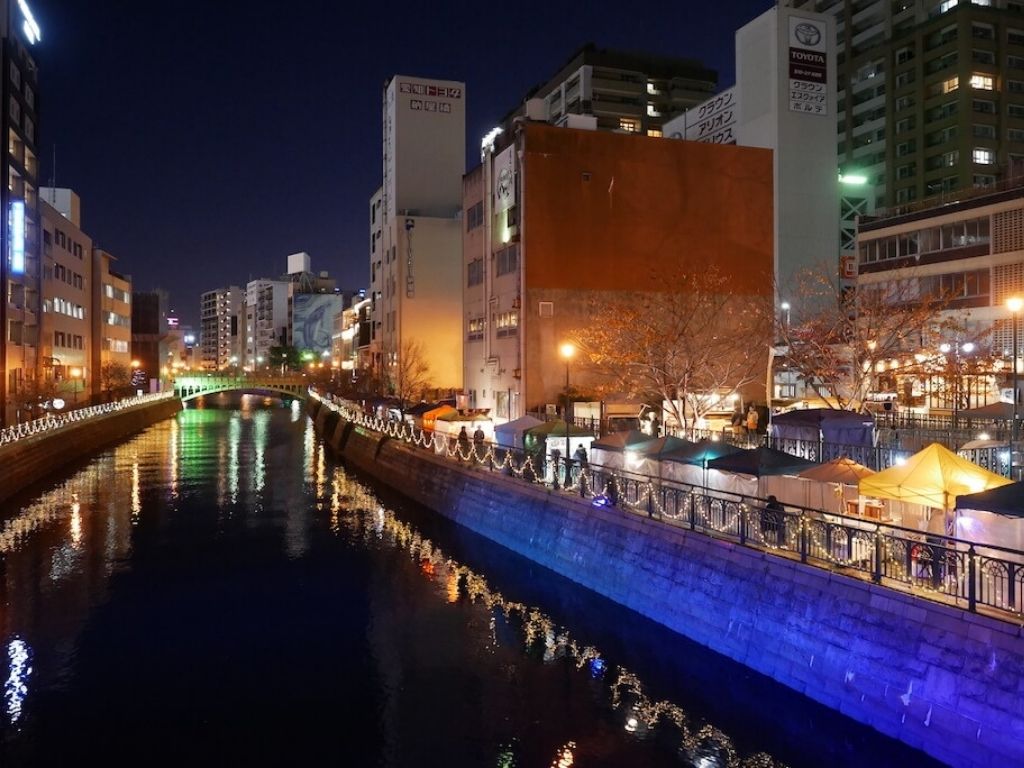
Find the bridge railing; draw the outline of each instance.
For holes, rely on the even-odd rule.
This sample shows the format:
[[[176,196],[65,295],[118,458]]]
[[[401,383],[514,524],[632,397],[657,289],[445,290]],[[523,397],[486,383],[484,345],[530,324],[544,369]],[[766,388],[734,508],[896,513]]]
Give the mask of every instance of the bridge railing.
[[[115,402],[86,407],[57,414],[50,414],[35,420],[14,425],[0,430],[0,446],[8,444],[27,438],[61,429],[65,426],[141,405],[175,397],[174,392],[164,392],[133,397]]]
[[[596,506],[614,506],[679,527],[826,569],[838,570],[922,598],[948,603],[976,612],[979,607],[992,609],[998,617],[1018,621],[1024,613],[1024,551],[915,530],[874,520],[831,513],[797,505],[769,506],[767,500],[628,472],[560,457],[555,459],[486,443],[481,444],[425,431],[410,424],[367,416],[356,405],[312,392],[311,396],[352,422],[448,458],[589,499]]]

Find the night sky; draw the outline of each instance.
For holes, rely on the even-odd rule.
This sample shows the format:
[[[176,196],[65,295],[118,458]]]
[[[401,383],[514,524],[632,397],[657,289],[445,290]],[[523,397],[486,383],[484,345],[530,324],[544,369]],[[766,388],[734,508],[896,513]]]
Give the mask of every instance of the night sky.
[[[40,68],[41,185],[48,185],[55,169],[56,186],[72,187],[82,198],[83,230],[118,258],[117,268],[133,277],[136,290],[165,289],[185,322],[197,323],[200,292],[284,272],[287,253],[309,251],[314,270],[328,270],[343,288],[366,287],[368,280],[368,199],[381,179],[380,86],[395,73],[467,82],[467,169],[478,162],[479,139],[535,85],[549,79],[581,44],[695,58],[718,70],[721,88],[733,83],[734,30],[774,4],[771,0],[555,3],[521,2],[491,7],[486,4],[204,0],[196,3],[125,0],[29,0],[42,28],[43,41],[33,50]]]

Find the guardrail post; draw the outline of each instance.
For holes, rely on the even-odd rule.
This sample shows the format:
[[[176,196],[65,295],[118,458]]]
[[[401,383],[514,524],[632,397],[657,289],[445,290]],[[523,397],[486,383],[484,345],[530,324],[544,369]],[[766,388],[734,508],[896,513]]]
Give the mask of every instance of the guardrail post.
[[[748,519],[748,507],[742,503],[740,505],[739,528],[739,540],[741,545],[745,545],[747,537]]]
[[[1008,565],[1008,608],[1012,611],[1016,611],[1016,588],[1015,581],[1017,567],[1011,562],[1006,564]]]
[[[559,469],[559,457],[552,457],[552,469],[553,479],[552,486],[553,490],[559,490],[559,479],[558,475]]]
[[[880,584],[882,579],[882,556],[883,552],[882,541],[882,537],[879,530],[876,529],[875,534],[874,561],[872,576],[872,581],[877,584]]]
[[[799,524],[799,538],[800,558],[802,563],[806,563],[808,558],[808,551],[809,547],[807,525],[807,521],[805,515],[805,511],[801,510],[798,520]]]
[[[968,596],[969,610],[976,613],[976,555],[973,544],[970,544],[968,551]]]
[[[695,530],[695,503],[696,495],[692,490],[689,495],[689,523],[691,530]]]

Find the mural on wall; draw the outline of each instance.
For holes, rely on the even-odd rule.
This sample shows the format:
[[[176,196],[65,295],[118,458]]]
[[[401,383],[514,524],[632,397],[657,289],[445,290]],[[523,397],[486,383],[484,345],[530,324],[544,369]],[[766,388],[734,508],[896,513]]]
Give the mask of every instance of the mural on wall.
[[[333,321],[336,314],[342,311],[342,297],[334,294],[299,294],[293,297],[292,310],[293,346],[299,349],[310,349],[317,353],[330,352],[332,339]]]

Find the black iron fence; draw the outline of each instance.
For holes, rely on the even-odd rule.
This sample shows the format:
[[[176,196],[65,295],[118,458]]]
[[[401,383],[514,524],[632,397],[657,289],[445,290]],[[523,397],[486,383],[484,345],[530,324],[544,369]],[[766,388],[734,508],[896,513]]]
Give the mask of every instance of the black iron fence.
[[[587,498],[596,506],[612,506],[716,538],[723,538],[819,567],[835,569],[925,598],[955,604],[974,612],[983,607],[1020,616],[1024,608],[1024,552],[906,528],[869,519],[835,514],[795,505],[771,505],[764,500],[605,467],[559,456],[553,457],[425,431],[409,424],[372,417],[341,401],[322,400],[351,421],[454,460]]]

